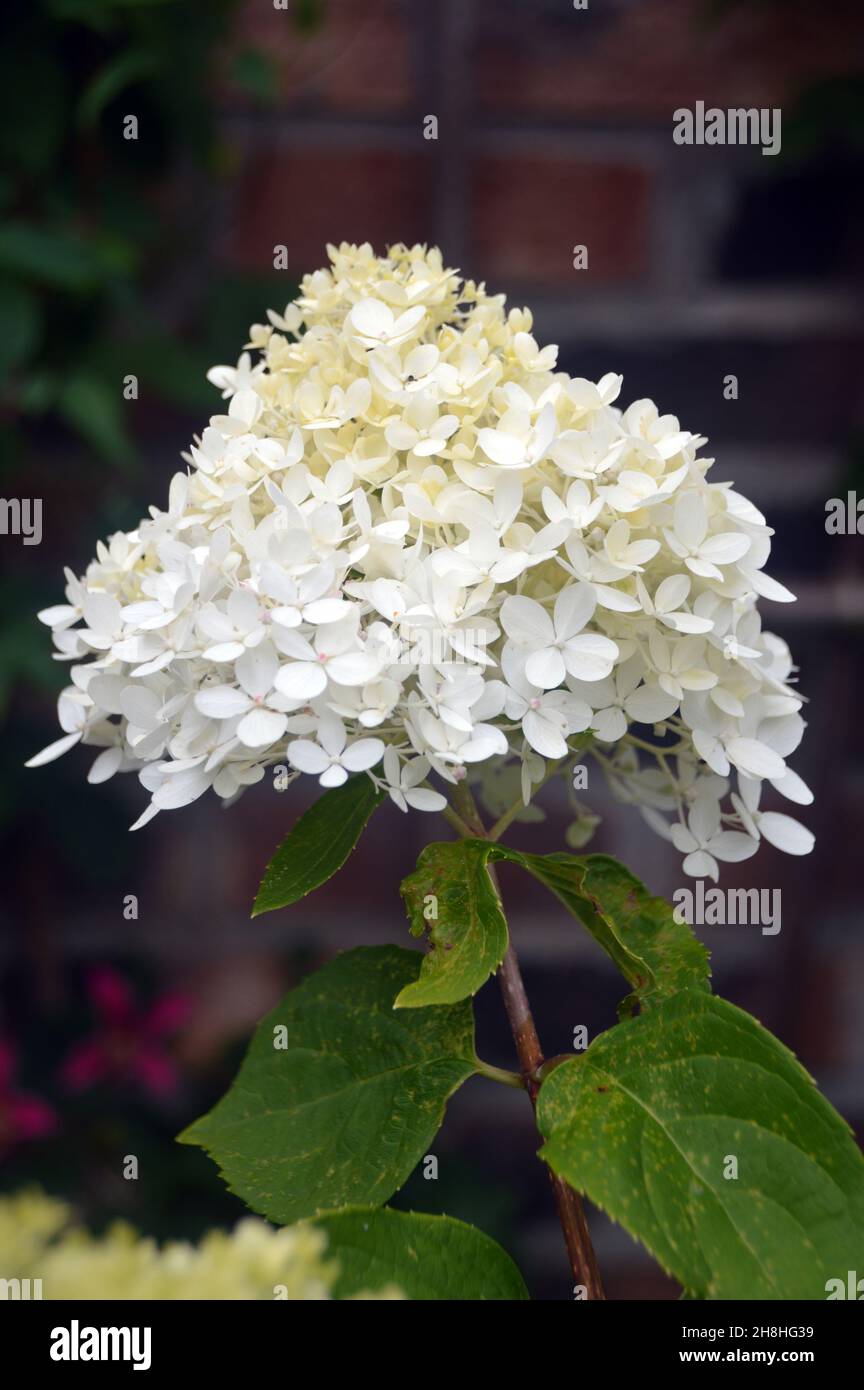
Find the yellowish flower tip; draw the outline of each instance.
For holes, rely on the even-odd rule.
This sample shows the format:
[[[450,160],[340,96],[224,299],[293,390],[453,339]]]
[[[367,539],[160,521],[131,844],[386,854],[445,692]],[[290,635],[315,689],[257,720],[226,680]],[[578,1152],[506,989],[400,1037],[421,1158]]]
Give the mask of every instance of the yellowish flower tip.
[[[278,1229],[255,1217],[243,1218],[231,1232],[216,1230],[207,1233],[198,1244],[174,1241],[161,1247],[123,1222],[115,1222],[103,1236],[94,1236],[70,1225],[71,1208],[34,1189],[0,1199],[0,1270],[5,1279],[40,1279],[43,1299],[126,1300],[260,1300],[319,1301],[331,1299],[340,1268],[337,1261],[326,1257],[327,1236],[309,1223]],[[366,1299],[399,1299],[405,1295],[393,1284],[355,1296]]]

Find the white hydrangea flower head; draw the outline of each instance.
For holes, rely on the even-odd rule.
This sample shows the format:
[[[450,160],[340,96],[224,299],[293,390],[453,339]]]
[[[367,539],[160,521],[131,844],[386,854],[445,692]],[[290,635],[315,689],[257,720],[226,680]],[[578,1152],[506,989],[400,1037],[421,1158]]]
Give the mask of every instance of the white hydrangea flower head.
[[[172,1240],[161,1247],[123,1222],[116,1222],[103,1234],[95,1236],[75,1225],[71,1207],[35,1189],[0,1198],[0,1261],[8,1279],[39,1278],[44,1298],[58,1300],[253,1300],[330,1301],[339,1272],[339,1261],[328,1257],[326,1233],[306,1223],[276,1229],[257,1217],[244,1217],[231,1232],[213,1229],[197,1245]],[[402,1300],[406,1295],[390,1283],[379,1290],[363,1291],[352,1297],[362,1300]]]
[[[514,763],[527,802],[549,774],[588,751],[619,796],[640,806],[650,824],[680,848],[688,873],[714,875],[717,860],[746,858],[763,837],[791,853],[808,852],[813,838],[790,818],[758,810],[762,782],[801,804],[813,798],[786,762],[805,730],[787,644],[761,629],[757,598],[788,603],[795,596],[764,573],[772,533],[761,514],[727,482],[711,482],[702,439],[646,399],[618,408],[622,377],[610,372],[595,384],[557,369],[557,347],[537,345],[531,316],[446,267],[436,247],[394,245],[379,259],[368,245],[329,247],[330,266],[305,277],[297,301],[253,327],[236,367],[217,366],[208,375],[227,403],[191,445],[162,512],[154,507],[134,532],[110,537],[80,579],[67,571],[66,602],[41,612],[72,680],[58,702],[63,736],[30,761],[39,766],[80,742],[99,749],[90,781],[133,770],[152,797],[135,828],[212,790],[228,802],[278,764],[334,788],[352,775],[370,776],[401,810],[443,810],[441,787]]]

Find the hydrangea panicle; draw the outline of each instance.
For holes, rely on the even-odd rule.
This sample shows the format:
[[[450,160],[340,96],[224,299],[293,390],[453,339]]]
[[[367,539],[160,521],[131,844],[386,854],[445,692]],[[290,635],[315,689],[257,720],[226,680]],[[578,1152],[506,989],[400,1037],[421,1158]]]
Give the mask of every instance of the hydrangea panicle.
[[[618,407],[622,378],[610,372],[595,384],[557,369],[557,347],[537,345],[531,316],[447,267],[435,247],[395,245],[380,259],[370,245],[329,247],[330,266],[305,277],[297,301],[254,327],[237,364],[208,373],[226,402],[193,444],[170,488],[167,507],[100,545],[83,578],[67,573],[66,603],[40,613],[72,675],[58,702],[62,737],[30,761],[38,766],[80,742],[99,749],[89,780],[134,770],[152,799],[135,827],[212,789],[228,802],[279,764],[334,788],[352,774],[369,775],[402,810],[441,811],[446,799],[433,785],[489,774],[505,759],[520,768],[525,801],[556,765],[588,749],[619,796],[640,806],[651,825],[678,846],[688,873],[717,877],[719,862],[748,858],[763,837],[790,853],[808,853],[814,837],[789,816],[758,810],[762,782],[801,805],[813,798],[787,763],[805,728],[785,642],[761,629],[757,598],[788,603],[794,595],[764,573],[772,533],[761,514],[727,482],[711,482],[703,440],[646,399]]]
[[[36,1189],[0,1197],[0,1261],[8,1279],[36,1279],[40,1297],[53,1300],[127,1300],[326,1301],[336,1297],[334,1290],[340,1271],[339,1261],[328,1256],[326,1233],[306,1223],[276,1229],[257,1217],[243,1218],[231,1232],[216,1229],[207,1233],[198,1244],[173,1240],[162,1246],[119,1220],[97,1237],[76,1224],[74,1211],[66,1204]],[[380,1289],[362,1291],[350,1297],[363,1301],[398,1301],[405,1295],[391,1282]]]

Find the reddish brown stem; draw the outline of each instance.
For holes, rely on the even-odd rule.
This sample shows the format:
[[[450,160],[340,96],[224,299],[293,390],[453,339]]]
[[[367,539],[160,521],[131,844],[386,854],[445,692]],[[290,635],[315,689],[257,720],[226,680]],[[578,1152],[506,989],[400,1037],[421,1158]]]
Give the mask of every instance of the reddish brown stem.
[[[540,1084],[537,1074],[545,1059],[523,982],[516,952],[511,942],[498,972],[499,984],[527,1092],[535,1109]],[[550,1169],[549,1175],[575,1284],[585,1287],[587,1299],[602,1300],[605,1296],[581,1197]],[[465,784],[461,783],[454,794],[453,801],[459,817],[472,834],[479,838],[488,838],[473,796]],[[500,889],[494,867],[490,863],[488,871],[500,900]]]

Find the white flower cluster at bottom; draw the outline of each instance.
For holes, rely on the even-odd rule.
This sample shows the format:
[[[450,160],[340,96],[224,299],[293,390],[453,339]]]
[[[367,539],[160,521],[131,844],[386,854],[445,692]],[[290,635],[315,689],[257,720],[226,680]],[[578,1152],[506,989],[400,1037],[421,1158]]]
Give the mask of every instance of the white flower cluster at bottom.
[[[239,1221],[233,1232],[212,1231],[197,1245],[173,1241],[162,1247],[119,1222],[98,1238],[68,1225],[72,1212],[66,1204],[35,1190],[0,1198],[0,1268],[5,1279],[39,1279],[42,1298],[53,1300],[256,1300],[329,1301],[339,1270],[338,1262],[326,1258],[326,1235],[313,1227],[303,1225],[277,1229],[252,1216]],[[390,1284],[379,1291],[357,1295],[361,1299],[402,1299],[403,1293]]]

